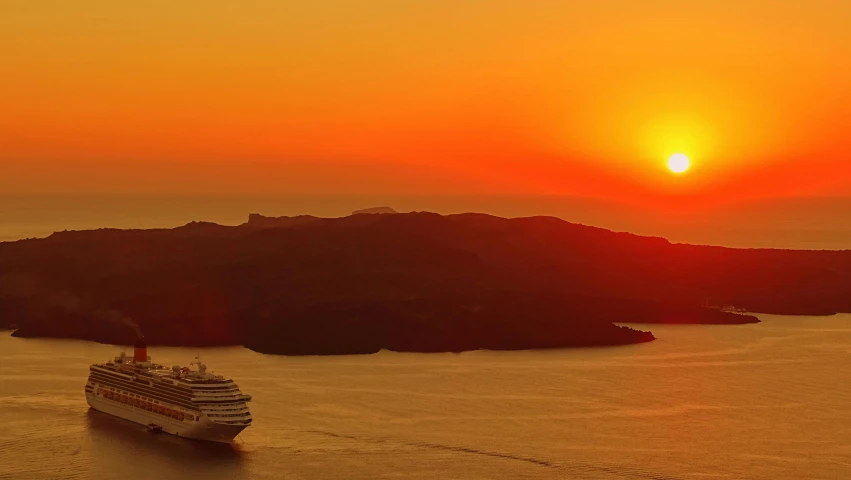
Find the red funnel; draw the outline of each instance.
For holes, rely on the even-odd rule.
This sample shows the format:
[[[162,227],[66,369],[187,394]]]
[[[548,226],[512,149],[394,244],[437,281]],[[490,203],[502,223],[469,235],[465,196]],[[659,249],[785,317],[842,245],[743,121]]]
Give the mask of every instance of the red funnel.
[[[146,344],[141,338],[135,343],[134,350],[134,362],[146,362],[148,357],[147,356],[147,349]]]

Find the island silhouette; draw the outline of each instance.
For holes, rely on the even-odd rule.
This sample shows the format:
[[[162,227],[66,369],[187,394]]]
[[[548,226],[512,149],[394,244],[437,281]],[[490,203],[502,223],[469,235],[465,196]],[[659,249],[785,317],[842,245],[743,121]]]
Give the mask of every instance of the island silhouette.
[[[294,355],[368,353],[384,350],[428,352],[456,352],[477,349],[499,350],[633,344],[654,340],[653,333],[617,324],[688,323],[739,324],[759,321],[740,311],[816,315],[851,311],[851,252],[736,249],[671,243],[664,239],[609,231],[548,217],[504,218],[481,214],[441,215],[425,212],[324,217],[270,217],[254,214],[239,227],[197,221],[174,229],[64,231],[45,238],[0,243],[0,327],[18,326],[15,336],[73,338],[127,345],[143,332],[149,344],[184,346],[243,345],[260,352]]]

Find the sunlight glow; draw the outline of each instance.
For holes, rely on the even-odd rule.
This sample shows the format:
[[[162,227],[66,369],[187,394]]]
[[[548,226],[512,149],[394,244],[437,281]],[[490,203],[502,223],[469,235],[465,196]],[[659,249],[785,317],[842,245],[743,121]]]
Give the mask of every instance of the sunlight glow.
[[[672,172],[677,173],[683,173],[689,169],[690,165],[690,160],[685,154],[677,153],[670,156],[668,160],[668,167]]]

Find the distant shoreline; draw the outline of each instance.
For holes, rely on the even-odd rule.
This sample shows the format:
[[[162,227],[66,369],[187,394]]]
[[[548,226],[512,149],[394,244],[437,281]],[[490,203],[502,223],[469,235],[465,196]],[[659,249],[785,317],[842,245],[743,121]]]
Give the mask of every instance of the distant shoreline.
[[[571,349],[588,349],[620,347],[648,343],[656,340],[656,337],[629,342],[605,344],[565,346],[517,348],[501,349],[489,349],[483,348],[457,351],[445,350],[416,351],[410,350],[397,350],[382,348],[375,351],[344,353],[332,353],[292,354],[268,352],[253,349],[249,346],[242,344],[189,345],[165,344],[149,344],[148,347],[177,348],[184,348],[188,349],[199,348],[205,349],[226,348],[244,348],[261,354],[268,355],[300,357],[313,356],[317,357],[359,355],[373,355],[383,351],[395,353],[432,354],[442,354],[449,353],[458,354],[468,352],[506,352],[539,351]],[[20,336],[14,335],[14,330],[0,329],[0,333],[6,334],[10,337],[26,340],[43,340],[81,342],[89,342],[110,346],[123,347],[129,350],[132,349],[132,343],[120,343],[104,342],[85,338],[46,336]]]
[[[564,195],[293,195],[251,194],[213,195],[69,194],[0,194],[0,242],[32,238],[44,238],[56,231],[107,228],[174,228],[198,219],[231,226],[240,225],[249,211],[279,215],[309,214],[322,217],[343,217],[355,210],[388,204],[400,212],[427,211],[448,214],[476,211],[509,218],[545,215],[613,230],[667,238],[673,242],[741,248],[767,248],[808,250],[821,249],[834,251],[851,249],[851,227],[841,227],[851,215],[851,197],[812,197],[753,200],[689,213],[672,213],[667,220],[648,214],[645,210],[621,203]]]

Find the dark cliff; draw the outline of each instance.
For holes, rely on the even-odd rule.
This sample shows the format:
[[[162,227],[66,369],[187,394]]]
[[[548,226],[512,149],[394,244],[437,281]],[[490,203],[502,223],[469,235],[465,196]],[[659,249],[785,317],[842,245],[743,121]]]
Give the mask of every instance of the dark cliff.
[[[260,351],[295,354],[369,352],[380,348],[426,351],[454,351],[481,348],[509,349],[633,343],[653,339],[648,333],[616,327],[613,322],[680,323],[747,323],[756,318],[700,307],[707,303],[738,306],[750,311],[817,314],[851,311],[851,252],[744,250],[671,244],[665,240],[612,232],[545,217],[507,219],[475,214],[443,216],[427,213],[353,216],[341,218],[252,216],[249,222],[236,228],[198,222],[170,230],[104,230],[57,233],[48,238],[0,244],[0,326],[19,325],[16,335],[82,338],[120,344],[131,340],[126,318],[139,324],[152,344],[191,345],[245,344]]]

